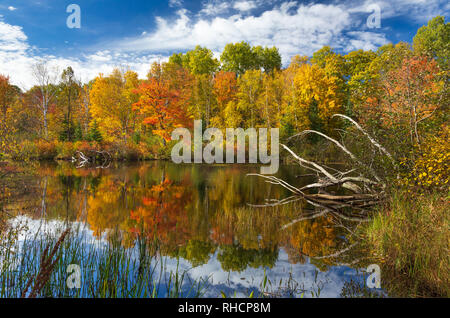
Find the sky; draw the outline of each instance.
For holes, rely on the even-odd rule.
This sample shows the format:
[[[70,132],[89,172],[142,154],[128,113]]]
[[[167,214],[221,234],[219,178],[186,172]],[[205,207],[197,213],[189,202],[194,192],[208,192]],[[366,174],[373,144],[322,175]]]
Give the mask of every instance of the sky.
[[[344,1],[340,0],[316,1],[264,0],[206,0],[200,1],[178,0],[160,1],[113,0],[0,0],[0,74],[9,75],[12,83],[26,90],[35,84],[31,70],[32,66],[40,61],[47,61],[57,72],[71,65],[78,79],[86,83],[100,73],[108,74],[116,67],[133,69],[143,79],[154,61],[164,61],[175,52],[185,52],[199,45],[209,47],[217,58],[227,43],[245,41],[252,45],[275,46],[279,48],[284,66],[288,65],[291,57],[298,54],[310,56],[324,45],[329,45],[342,54],[356,49],[373,50],[389,42],[395,43],[402,41],[411,42],[418,28],[437,15],[449,16],[450,4],[447,0],[367,0]],[[72,12],[66,12],[69,4],[77,4],[80,9],[80,28],[69,28],[66,21]],[[380,26],[373,18],[379,8]]]

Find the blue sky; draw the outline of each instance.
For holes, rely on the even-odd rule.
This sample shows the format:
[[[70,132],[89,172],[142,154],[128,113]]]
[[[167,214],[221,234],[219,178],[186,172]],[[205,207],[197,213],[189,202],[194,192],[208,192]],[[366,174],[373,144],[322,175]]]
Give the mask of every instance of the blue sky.
[[[294,54],[310,55],[324,45],[329,45],[343,53],[357,49],[373,50],[388,42],[411,41],[418,28],[437,15],[449,16],[450,4],[441,0],[364,0],[348,1],[332,0],[326,1],[242,0],[223,1],[219,0],[190,1],[186,0],[155,1],[120,0],[0,0],[0,73],[10,75],[12,82],[26,89],[34,84],[29,68],[41,58],[60,69],[71,65],[81,80],[86,81],[96,76],[99,72],[108,73],[115,67],[127,67],[136,71],[143,77],[153,61],[164,60],[173,52],[182,52],[193,48],[198,44],[209,47],[218,57],[225,44],[244,40],[254,45],[278,46],[285,66]],[[70,29],[66,26],[67,6],[73,3],[81,7],[81,29]],[[381,28],[368,28],[367,19],[373,13],[372,4],[377,4],[381,11]]]

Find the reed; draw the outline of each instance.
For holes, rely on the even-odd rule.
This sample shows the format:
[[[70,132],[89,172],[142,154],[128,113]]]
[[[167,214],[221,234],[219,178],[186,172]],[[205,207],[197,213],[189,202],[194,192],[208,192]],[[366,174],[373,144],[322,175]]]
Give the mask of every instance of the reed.
[[[61,298],[142,298],[173,297],[201,297],[206,289],[208,281],[203,279],[197,280],[191,279],[186,271],[181,271],[178,267],[175,272],[166,270],[166,260],[160,257],[158,251],[158,244],[157,240],[139,239],[134,247],[126,248],[122,246],[119,236],[113,236],[111,241],[86,239],[81,233],[80,229],[72,229],[69,235],[69,229],[64,229],[53,235],[45,234],[24,240],[6,244],[9,248],[0,253],[0,298],[16,298],[21,297],[40,298],[44,297]],[[67,270],[70,264],[79,264],[81,271],[80,288],[70,289],[67,284],[68,275]]]

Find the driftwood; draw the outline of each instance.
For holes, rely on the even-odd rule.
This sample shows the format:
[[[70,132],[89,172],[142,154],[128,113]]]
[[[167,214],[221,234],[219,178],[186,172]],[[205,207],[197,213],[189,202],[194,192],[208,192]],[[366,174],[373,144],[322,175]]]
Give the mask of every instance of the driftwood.
[[[303,199],[315,208],[315,212],[292,222],[284,227],[289,226],[300,221],[317,217],[330,213],[346,220],[359,222],[368,220],[363,212],[368,211],[372,207],[380,203],[384,198],[384,191],[386,186],[382,180],[377,174],[372,167],[365,164],[360,160],[340,142],[320,132],[312,130],[306,130],[290,138],[310,134],[316,134],[333,143],[349,157],[353,163],[351,169],[347,171],[340,171],[312,161],[307,160],[294,153],[290,148],[283,144],[281,146],[303,167],[311,171],[316,178],[315,182],[306,185],[302,187],[297,187],[277,177],[273,176],[258,174],[248,174],[263,178],[269,183],[279,185],[289,190],[293,195],[283,200],[271,200],[262,205],[257,206],[276,206],[291,203]],[[375,147],[395,165],[393,158],[389,152],[383,147],[358,124],[352,119],[344,115],[337,114],[333,117],[340,117],[347,120],[355,126],[370,142]],[[340,195],[330,194],[335,190],[340,188],[347,190],[347,193]]]
[[[72,162],[77,164],[77,168],[83,168],[89,165],[95,164],[97,169],[104,169],[108,168],[112,160],[112,157],[110,153],[106,151],[91,151],[84,153],[80,151],[77,151],[72,158]]]

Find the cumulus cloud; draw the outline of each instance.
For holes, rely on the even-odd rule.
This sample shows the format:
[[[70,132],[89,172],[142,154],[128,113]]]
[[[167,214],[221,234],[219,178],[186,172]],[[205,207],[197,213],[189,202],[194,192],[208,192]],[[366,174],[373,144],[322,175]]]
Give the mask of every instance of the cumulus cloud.
[[[139,54],[120,52],[112,52],[108,50],[98,51],[92,54],[88,54],[73,58],[48,55],[41,55],[38,50],[28,44],[28,38],[21,27],[8,24],[0,20],[0,74],[9,75],[12,83],[24,89],[28,89],[34,85],[35,81],[32,75],[31,69],[34,64],[45,60],[50,65],[53,70],[61,71],[67,67],[72,66],[76,72],[76,76],[84,82],[91,80],[100,73],[109,74],[115,67],[128,68],[137,71],[140,77],[144,77],[148,73],[149,65],[154,61],[165,59],[157,54]]]
[[[352,46],[360,48],[367,47],[373,48],[381,43],[387,42],[382,34],[366,35],[348,33],[352,20],[349,12],[339,5],[327,4],[300,5],[295,2],[285,2],[280,5],[265,11],[260,16],[252,16],[237,14],[226,17],[196,18],[192,17],[188,11],[183,9],[178,10],[174,19],[168,19],[157,17],[157,30],[145,36],[114,43],[113,46],[125,51],[132,47],[134,51],[149,52],[167,52],[190,49],[198,45],[206,46],[214,51],[221,51],[226,44],[231,42],[246,41],[253,45],[274,46],[278,47],[285,63],[295,54],[311,55],[315,51],[326,44],[338,49],[345,49],[349,46],[350,40],[354,40]],[[251,9],[251,4],[242,5],[245,2],[236,2],[242,4],[241,9]],[[369,43],[372,38],[375,42]]]
[[[47,60],[61,69],[71,65],[83,80],[90,80],[100,72],[108,73],[116,66],[128,66],[144,77],[152,61],[165,60],[172,52],[182,52],[200,45],[210,48],[217,58],[227,43],[245,41],[253,45],[278,46],[283,59],[283,64],[287,65],[292,56],[298,54],[311,56],[313,52],[326,45],[345,52],[358,49],[373,50],[388,42],[386,35],[387,29],[368,29],[366,25],[369,6],[374,3],[380,5],[382,25],[385,19],[401,16],[406,16],[408,20],[424,22],[437,14],[448,15],[450,4],[443,0],[399,0],[394,3],[388,0],[356,0],[351,2],[340,0],[335,0],[326,4],[312,2],[307,4],[286,0],[238,0],[232,1],[210,0],[203,2],[201,9],[194,14],[183,8],[183,0],[169,0],[169,6],[175,9],[174,15],[167,17],[156,17],[156,27],[152,30],[139,31],[139,36],[102,43],[90,48],[88,53],[81,52],[75,57],[42,55],[38,48],[31,46],[26,35],[21,27],[3,22],[0,15],[0,73],[9,74],[13,82],[24,88],[33,85],[30,68],[39,58]]]
[[[203,3],[203,9],[196,16],[184,9],[178,9],[173,17],[156,17],[157,28],[146,35],[126,40],[114,42],[112,47],[127,51],[130,47],[139,52],[160,52],[185,51],[199,45],[206,46],[216,53],[221,51],[226,44],[232,42],[246,41],[253,45],[277,46],[280,50],[285,66],[294,54],[310,55],[325,44],[344,52],[356,49],[374,50],[388,42],[386,35],[387,29],[370,29],[365,25],[374,4],[380,6],[382,24],[385,19],[401,16],[406,16],[416,22],[423,22],[438,14],[448,13],[450,5],[442,0],[400,0],[393,3],[387,0],[357,0],[352,2],[337,0],[327,4],[310,3],[302,5],[295,1],[284,1],[238,0],[233,2],[213,0]],[[258,15],[249,15],[256,7],[264,10]]]
[[[347,33],[352,37],[349,41],[347,46],[345,47],[345,51],[350,51],[362,49],[367,51],[370,50],[375,51],[379,47],[387,43],[387,41],[384,34],[376,33],[372,32],[352,31]]]
[[[10,11],[14,11],[18,8],[12,7],[14,6],[9,6],[8,9]]]
[[[202,9],[200,10],[199,15],[202,16],[215,16],[223,14],[229,11],[230,7],[230,3],[229,2],[225,2],[214,0],[204,4]]]
[[[239,1],[234,3],[233,8],[235,9],[243,12],[251,10],[257,7],[256,3],[253,1]]]

